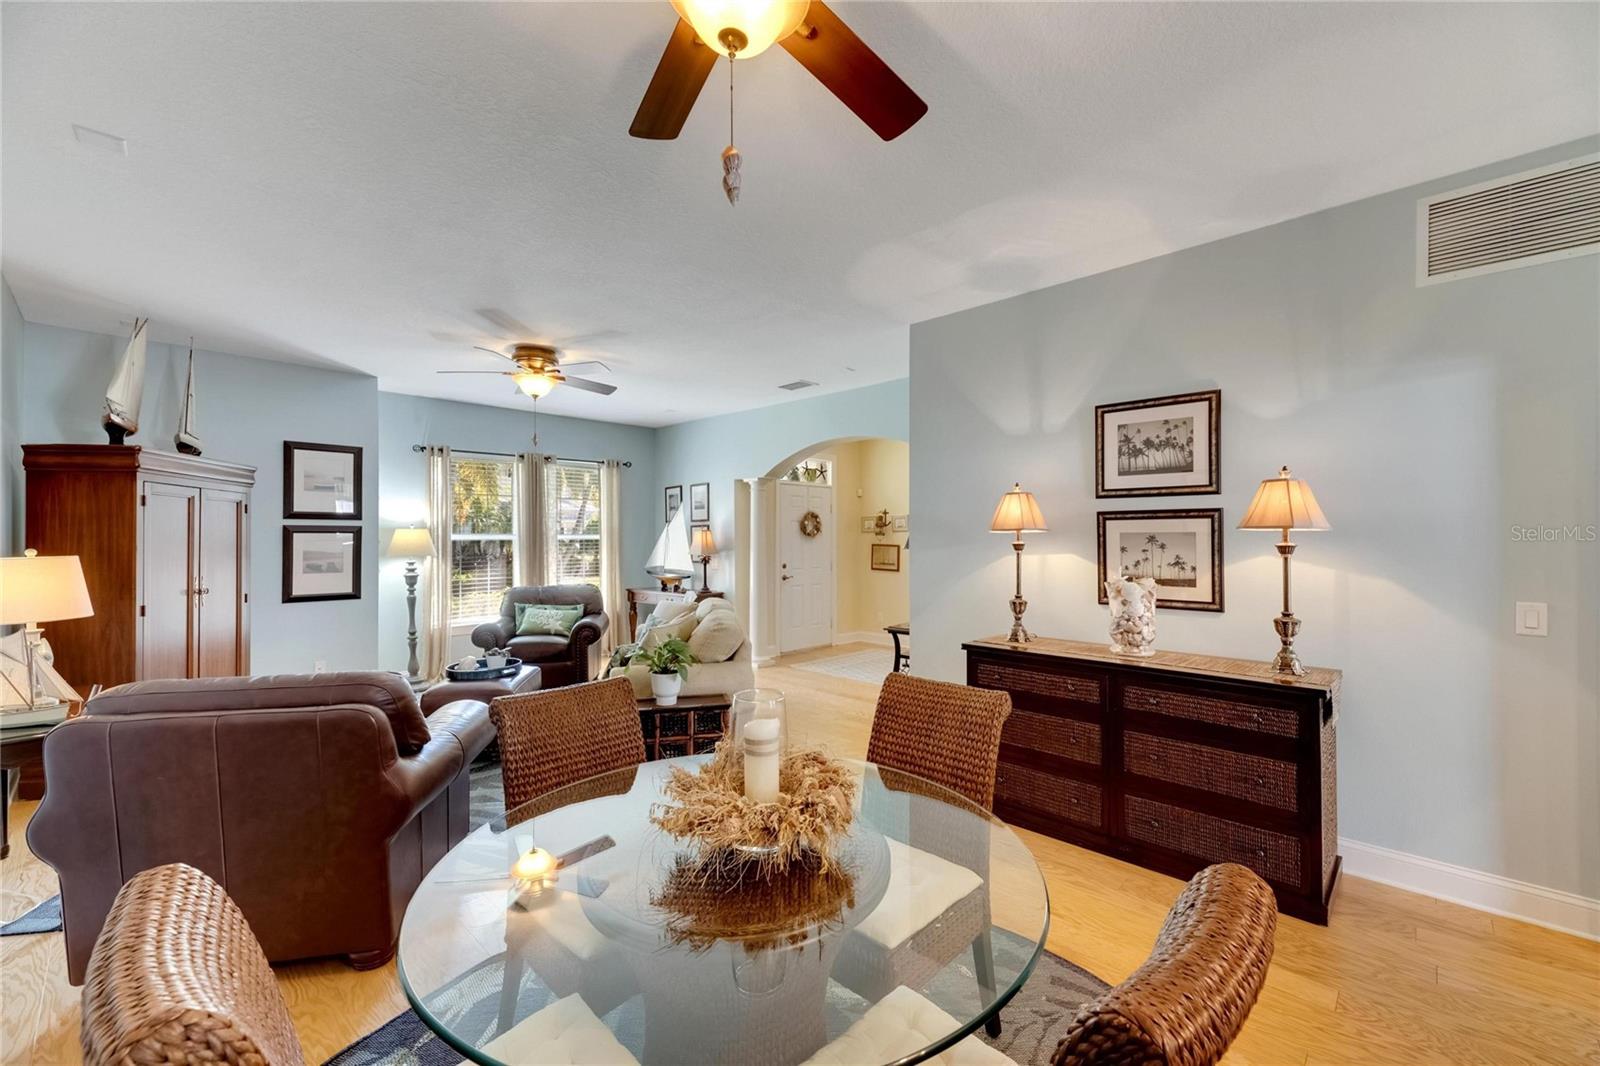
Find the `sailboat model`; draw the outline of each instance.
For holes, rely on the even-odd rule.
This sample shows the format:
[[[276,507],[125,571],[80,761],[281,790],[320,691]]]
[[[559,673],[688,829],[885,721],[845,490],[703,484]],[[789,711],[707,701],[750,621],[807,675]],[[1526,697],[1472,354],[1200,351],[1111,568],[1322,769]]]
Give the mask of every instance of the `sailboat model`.
[[[658,580],[663,591],[672,591],[694,573],[690,553],[687,526],[681,507],[666,524],[646,562],[645,571]]]
[[[104,404],[102,424],[112,445],[121,445],[127,436],[137,433],[145,374],[148,319],[135,318],[132,334],[107,391]]]
[[[179,428],[174,438],[175,446],[179,452],[197,456],[202,453],[201,442],[196,431],[195,420],[194,357],[192,337],[188,359],[186,391],[180,414]]]

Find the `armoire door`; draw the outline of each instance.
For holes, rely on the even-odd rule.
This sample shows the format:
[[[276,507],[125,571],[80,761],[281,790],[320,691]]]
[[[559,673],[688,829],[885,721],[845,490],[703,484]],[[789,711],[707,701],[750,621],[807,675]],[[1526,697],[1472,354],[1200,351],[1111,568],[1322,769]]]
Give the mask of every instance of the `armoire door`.
[[[248,672],[247,629],[247,496],[239,492],[208,488],[201,491],[199,543],[199,581],[197,603],[198,668],[195,677],[239,676]]]
[[[195,640],[193,628],[199,493],[195,488],[146,481],[142,487],[140,643],[139,679],[184,678],[193,676]]]

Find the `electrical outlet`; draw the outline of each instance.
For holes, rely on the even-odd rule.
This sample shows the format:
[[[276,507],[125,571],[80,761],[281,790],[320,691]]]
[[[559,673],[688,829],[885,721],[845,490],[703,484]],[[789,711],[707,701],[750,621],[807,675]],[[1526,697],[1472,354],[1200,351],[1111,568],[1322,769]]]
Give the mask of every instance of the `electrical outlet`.
[[[318,659],[313,662],[313,673],[316,674],[327,672],[327,664],[325,660]]]
[[[1539,602],[1516,602],[1515,607],[1515,631],[1516,635],[1548,636],[1548,604]]]

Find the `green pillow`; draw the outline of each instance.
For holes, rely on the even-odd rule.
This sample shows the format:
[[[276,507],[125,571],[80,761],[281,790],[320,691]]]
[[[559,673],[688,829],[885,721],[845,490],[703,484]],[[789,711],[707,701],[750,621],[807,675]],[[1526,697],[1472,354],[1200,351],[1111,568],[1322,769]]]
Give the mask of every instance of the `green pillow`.
[[[583,608],[579,605],[555,605],[518,603],[516,607],[516,636],[549,635],[569,637],[575,625],[583,615]]]

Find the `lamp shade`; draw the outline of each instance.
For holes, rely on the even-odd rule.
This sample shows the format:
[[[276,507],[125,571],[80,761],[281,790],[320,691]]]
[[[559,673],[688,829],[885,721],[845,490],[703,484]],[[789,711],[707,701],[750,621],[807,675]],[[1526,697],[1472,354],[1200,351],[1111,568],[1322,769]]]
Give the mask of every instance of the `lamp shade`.
[[[693,529],[691,540],[691,554],[698,557],[705,557],[715,554],[717,550],[710,527],[704,526],[698,526]]]
[[[411,527],[395,529],[390,541],[387,556],[397,558],[427,558],[433,554],[434,547],[429,532],[426,528]]]
[[[1329,523],[1306,482],[1292,477],[1289,467],[1281,467],[1279,475],[1262,481],[1238,528],[1265,530],[1327,530]]]
[[[1033,494],[1020,489],[1020,483],[1014,483],[1013,489],[1003,494],[995,511],[991,524],[991,532],[1046,532],[1048,527]]]
[[[0,558],[0,625],[46,622],[92,616],[93,610],[78,556],[41,556],[31,549],[23,556]]]

